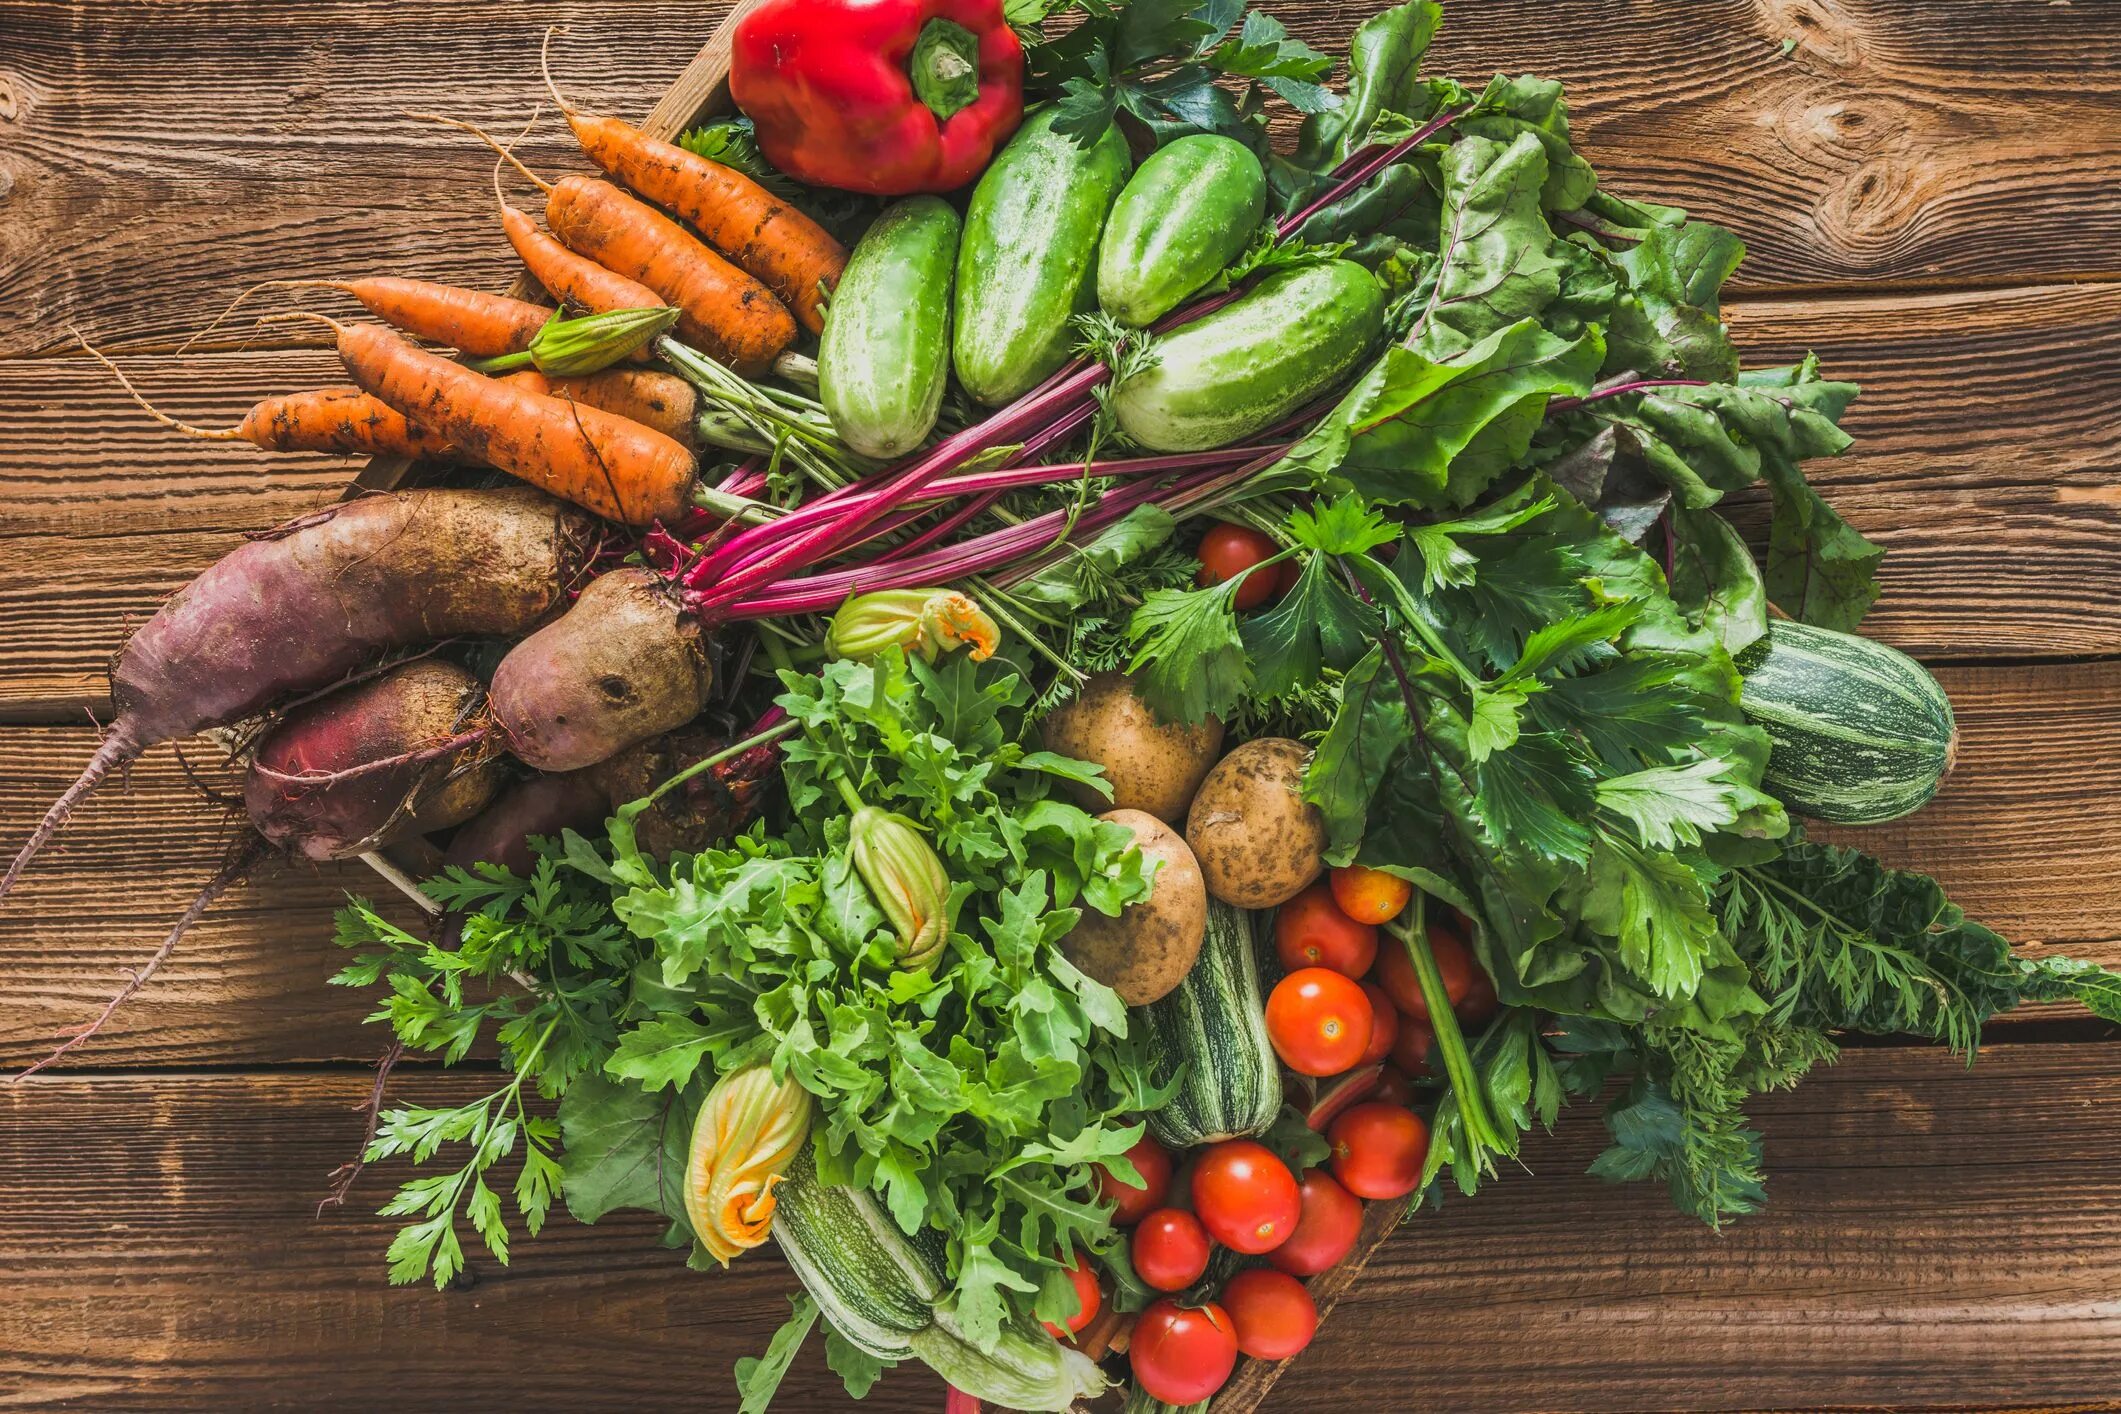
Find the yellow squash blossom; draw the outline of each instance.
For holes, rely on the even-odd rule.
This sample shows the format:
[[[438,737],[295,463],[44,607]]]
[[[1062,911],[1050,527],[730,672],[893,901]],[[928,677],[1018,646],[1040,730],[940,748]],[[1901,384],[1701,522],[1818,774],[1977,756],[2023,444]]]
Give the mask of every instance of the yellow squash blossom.
[[[702,1105],[692,1133],[684,1190],[686,1214],[700,1243],[722,1265],[767,1240],[776,1205],[773,1190],[809,1133],[812,1097],[792,1079],[775,1083],[767,1066],[760,1063],[734,1071],[718,1079]]]

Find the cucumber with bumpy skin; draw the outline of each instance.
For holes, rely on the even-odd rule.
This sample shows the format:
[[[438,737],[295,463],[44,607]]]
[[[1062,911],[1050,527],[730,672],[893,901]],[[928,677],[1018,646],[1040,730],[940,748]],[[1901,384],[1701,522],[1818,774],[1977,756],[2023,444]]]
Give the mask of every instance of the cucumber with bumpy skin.
[[[854,451],[886,461],[919,446],[936,421],[949,370],[951,299],[960,223],[955,211],[938,197],[923,195],[887,207],[857,244],[832,295],[818,353],[820,396],[837,432]]]
[[[1920,664],[1894,648],[1859,637],[1791,621],[1778,621],[1736,660],[1743,677],[1741,710],[1768,734],[1772,748],[1762,787],[1794,811],[1824,821],[1847,824],[1879,823],[1908,815],[1929,801],[1952,766],[1956,745],[1955,718],[1944,690]]]
[[[1266,427],[1337,384],[1364,358],[1383,330],[1384,298],[1378,282],[1362,267],[1346,260],[1330,260],[1274,274],[1237,300],[1154,341],[1154,363],[1115,385],[1110,404],[1121,428],[1141,447],[1164,452],[1203,450],[1236,442]]]
[[[1121,323],[1137,327],[1151,324],[1206,284],[1246,248],[1265,214],[1268,187],[1261,161],[1241,143],[1224,136],[1197,134],[1177,139],[1146,158],[1122,191],[1109,218],[1100,246],[1097,290],[1100,307]]]
[[[1075,339],[1070,320],[1094,307],[1096,254],[1105,219],[1131,168],[1131,156],[1116,125],[1087,147],[1053,130],[1054,108],[1029,117],[981,178],[968,207],[957,265],[953,357],[958,379],[977,401],[996,406],[1019,396],[1067,361]]]

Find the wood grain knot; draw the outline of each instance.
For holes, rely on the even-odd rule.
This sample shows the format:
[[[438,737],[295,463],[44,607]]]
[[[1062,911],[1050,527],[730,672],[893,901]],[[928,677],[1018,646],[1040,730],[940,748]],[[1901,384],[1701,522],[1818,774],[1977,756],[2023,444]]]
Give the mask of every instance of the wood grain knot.
[[[0,120],[12,122],[17,118],[20,109],[15,86],[6,76],[0,74]]]

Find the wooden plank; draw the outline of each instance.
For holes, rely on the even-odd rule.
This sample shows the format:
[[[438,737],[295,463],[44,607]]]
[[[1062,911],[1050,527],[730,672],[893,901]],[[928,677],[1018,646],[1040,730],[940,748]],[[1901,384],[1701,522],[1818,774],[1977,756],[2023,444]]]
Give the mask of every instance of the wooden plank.
[[[54,349],[73,318],[104,339],[173,342],[239,289],[261,278],[334,277],[385,269],[500,288],[514,273],[491,222],[487,156],[467,141],[401,116],[430,108],[512,130],[537,100],[534,54],[547,22],[567,23],[558,66],[573,100],[633,116],[692,58],[722,10],[667,2],[612,8],[499,0],[473,7],[343,0],[295,11],[260,0],[157,8],[153,24],[114,23],[100,10],[50,0],[6,0],[0,21],[10,41],[0,86],[9,221],[0,226],[0,353]],[[1754,249],[1745,277],[1755,288],[2013,283],[2113,275],[2121,212],[2109,198],[2121,160],[2121,136],[2107,119],[2121,76],[2082,57],[2121,48],[2121,13],[2108,5],[1968,6],[1949,0],[1713,0],[1587,0],[1562,8],[1531,0],[1491,0],[1452,9],[1433,67],[1478,81],[1494,69],[1531,70],[1570,82],[1585,146],[1614,190],[1675,201],[1737,227]],[[1342,53],[1353,13],[1345,3],[1305,0],[1275,8],[1300,36]],[[523,151],[544,172],[576,164],[550,119]]]
[[[1927,1052],[1866,1051],[1757,1107],[1772,1167],[1770,1208],[1715,1235],[1677,1214],[1654,1187],[1612,1189],[1580,1174],[1604,1139],[1593,1111],[1575,1112],[1490,1191],[1416,1220],[1381,1254],[1265,1408],[1619,1409],[2021,1403],[2102,1399],[2121,1382],[2121,1199],[2106,1176],[2121,1155],[2121,1088],[2107,1047],[1995,1047],[1973,1072]],[[0,1262],[38,1278],[0,1287],[0,1381],[25,1405],[69,1400],[101,1410],[215,1408],[288,1400],[309,1407],[730,1407],[729,1363],[761,1347],[793,1283],[769,1249],[706,1277],[654,1246],[655,1224],[613,1218],[591,1230],[558,1219],[502,1268],[482,1257],[468,1290],[386,1289],[381,1260],[392,1222],[367,1216],[399,1173],[370,1173],[347,1211],[310,1216],[324,1177],[355,1140],[360,1076],[174,1075],[153,1081],[65,1077],[0,1091]],[[813,1346],[783,1389],[786,1409],[849,1408]],[[909,1369],[887,1377],[861,1409],[933,1410],[942,1394],[929,1375]],[[468,1075],[411,1079],[406,1096],[466,1099],[491,1082]]]
[[[2056,288],[1835,302],[1758,302],[1733,306],[1731,323],[1759,363],[1817,350],[1830,369],[1865,383],[1850,420],[1859,444],[1844,460],[1810,468],[1854,522],[1890,547],[1885,596],[1869,627],[1877,636],[1923,655],[1957,660],[2121,653],[2121,500],[2121,407],[2102,390],[2121,381],[2121,287]],[[0,715],[17,720],[74,720],[77,709],[102,705],[105,663],[126,629],[247,531],[312,509],[336,496],[354,464],[345,458],[267,455],[244,446],[192,441],[151,422],[87,359],[0,360],[0,405],[20,412],[19,432],[0,442]],[[226,426],[263,394],[336,381],[331,354],[301,351],[125,359],[144,392],[192,422]]]
[[[1963,739],[1958,770],[1929,810],[1894,825],[1824,833],[1938,875],[1962,905],[2023,944],[2053,944],[2121,966],[2121,756],[2121,660],[2093,664],[1947,670],[1942,676],[1958,707]],[[123,974],[150,951],[218,859],[228,833],[223,816],[185,783],[169,747],[138,763],[129,794],[112,787],[91,798],[0,907],[0,1068],[11,1069],[42,1055],[60,1031],[93,1013]],[[379,1050],[378,1032],[358,1024],[367,1000],[323,983],[340,961],[329,939],[329,912],[344,889],[376,897],[380,886],[353,866],[284,865],[228,897],[175,955],[150,990],[117,1014],[95,1047],[75,1053],[81,1066],[144,1066],[366,1060]],[[86,729],[0,728],[0,848],[22,837],[93,747]]]

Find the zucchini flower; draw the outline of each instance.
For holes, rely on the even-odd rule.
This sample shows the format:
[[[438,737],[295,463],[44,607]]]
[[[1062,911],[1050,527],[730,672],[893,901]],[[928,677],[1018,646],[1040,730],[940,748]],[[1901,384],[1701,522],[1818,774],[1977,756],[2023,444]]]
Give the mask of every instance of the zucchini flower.
[[[905,589],[872,592],[846,600],[829,624],[824,646],[834,657],[866,659],[894,645],[932,662],[940,653],[969,643],[973,659],[983,662],[997,650],[1000,632],[991,618],[964,594],[942,589]]]
[[[580,376],[604,370],[633,354],[677,321],[680,310],[668,306],[617,310],[563,319],[557,312],[541,326],[524,350],[479,361],[470,365],[483,373],[501,373],[529,366],[554,376]]]
[[[951,883],[939,857],[915,824],[904,817],[866,804],[854,813],[850,825],[850,853],[854,867],[899,938],[899,966],[910,969],[929,967],[940,953],[952,925],[950,897]]]
[[[776,1204],[773,1189],[809,1134],[812,1096],[792,1079],[776,1083],[766,1065],[756,1063],[720,1077],[703,1102],[692,1133],[683,1193],[686,1215],[699,1241],[721,1265],[768,1240]]]

